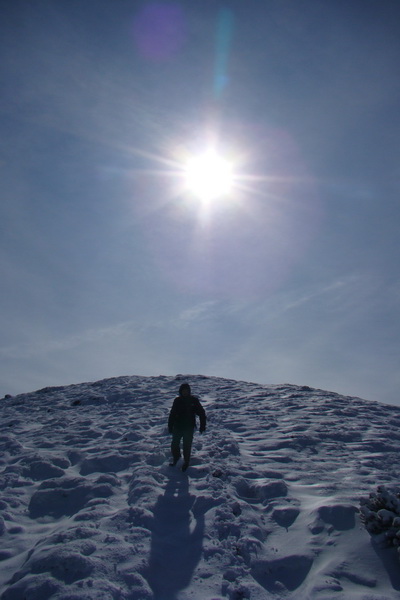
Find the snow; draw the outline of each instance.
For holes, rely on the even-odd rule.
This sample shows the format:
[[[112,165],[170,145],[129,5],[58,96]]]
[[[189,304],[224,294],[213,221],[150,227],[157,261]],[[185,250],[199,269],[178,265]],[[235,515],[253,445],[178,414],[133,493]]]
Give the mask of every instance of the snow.
[[[180,375],[176,377],[122,377],[91,383],[47,389],[1,400],[0,436],[0,600],[242,600],[291,599],[302,600],[385,600],[400,598],[400,565],[397,546],[400,501],[396,495],[400,462],[400,408],[301,386],[287,385],[269,386],[210,377]],[[191,464],[186,473],[169,466],[168,413],[181,382],[188,381],[208,413],[207,433],[195,435]],[[382,530],[390,528],[392,543],[386,544]]]

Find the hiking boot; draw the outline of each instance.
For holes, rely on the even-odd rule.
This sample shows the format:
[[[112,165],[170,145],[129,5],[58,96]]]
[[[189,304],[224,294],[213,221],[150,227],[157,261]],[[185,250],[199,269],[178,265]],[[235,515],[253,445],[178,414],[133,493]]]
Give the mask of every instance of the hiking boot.
[[[181,469],[183,472],[186,471],[189,466],[189,463],[185,462],[184,462]]]

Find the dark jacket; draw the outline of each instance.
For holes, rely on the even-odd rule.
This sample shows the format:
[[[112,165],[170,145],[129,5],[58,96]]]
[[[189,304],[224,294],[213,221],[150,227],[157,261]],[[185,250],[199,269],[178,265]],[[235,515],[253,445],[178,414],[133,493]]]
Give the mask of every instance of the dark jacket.
[[[171,408],[168,421],[168,429],[171,434],[174,428],[180,429],[195,428],[196,426],[196,414],[200,419],[200,433],[206,430],[206,416],[205,411],[197,397],[191,395],[186,397],[179,395],[181,396],[176,397]]]

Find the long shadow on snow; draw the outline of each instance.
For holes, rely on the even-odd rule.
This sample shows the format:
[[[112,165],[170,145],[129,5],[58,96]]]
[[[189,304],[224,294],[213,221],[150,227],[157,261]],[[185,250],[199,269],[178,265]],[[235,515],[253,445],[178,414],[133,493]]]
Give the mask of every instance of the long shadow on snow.
[[[195,501],[195,496],[190,495],[188,477],[174,471],[165,489],[164,495],[160,496],[154,507],[154,518],[151,528],[152,534],[150,556],[147,569],[143,572],[154,594],[154,600],[176,600],[177,593],[189,585],[195,569],[201,557],[204,533],[204,514],[196,511],[194,516],[191,510]],[[190,527],[191,521],[195,518],[196,522],[194,529]]]

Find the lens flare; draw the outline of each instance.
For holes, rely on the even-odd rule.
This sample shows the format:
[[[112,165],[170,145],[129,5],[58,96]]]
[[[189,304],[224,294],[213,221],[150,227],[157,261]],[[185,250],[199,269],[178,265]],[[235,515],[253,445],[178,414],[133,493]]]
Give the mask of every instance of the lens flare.
[[[180,5],[174,2],[147,2],[138,13],[135,19],[133,30],[135,41],[138,48],[143,57],[155,62],[160,62],[167,61],[175,57],[183,47],[186,41],[188,30],[185,13]]]

